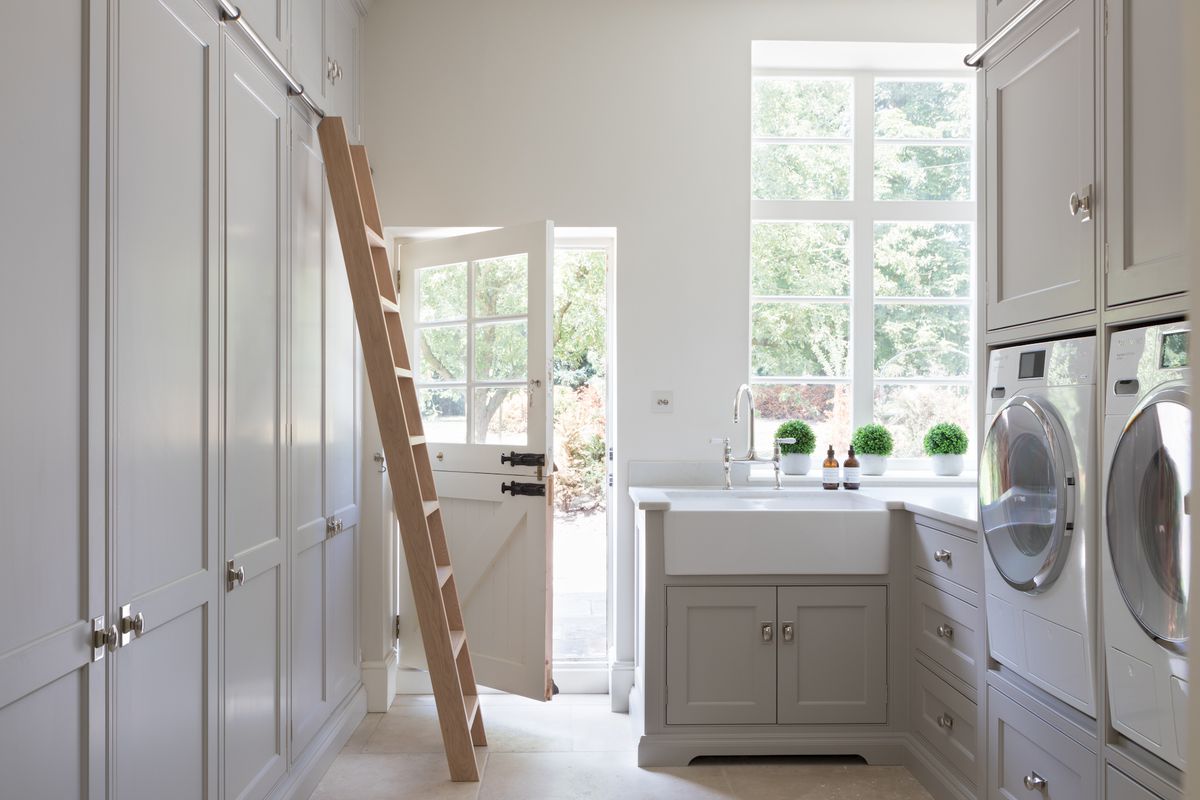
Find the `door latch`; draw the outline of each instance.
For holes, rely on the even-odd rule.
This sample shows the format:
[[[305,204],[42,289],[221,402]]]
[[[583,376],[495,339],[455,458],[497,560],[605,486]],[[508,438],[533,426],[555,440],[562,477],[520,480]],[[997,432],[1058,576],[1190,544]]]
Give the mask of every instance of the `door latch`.
[[[501,454],[500,459],[502,465],[508,463],[513,467],[523,466],[528,467],[544,467],[546,463],[545,453],[539,452],[535,452],[519,453],[515,451],[511,451],[508,455]]]
[[[520,496],[531,496],[544,497],[546,493],[546,488],[544,484],[534,483],[524,483],[515,481],[510,483],[502,483],[501,488],[501,493],[509,492],[513,497]]]

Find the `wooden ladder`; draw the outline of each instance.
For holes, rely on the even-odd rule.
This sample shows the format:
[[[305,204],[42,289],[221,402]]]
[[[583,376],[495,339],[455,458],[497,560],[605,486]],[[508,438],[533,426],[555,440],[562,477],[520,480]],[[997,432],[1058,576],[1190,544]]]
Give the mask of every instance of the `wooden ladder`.
[[[398,306],[395,285],[365,147],[349,144],[342,117],[327,117],[319,124],[319,136],[372,396],[407,563],[451,778],[455,781],[479,781],[479,770],[474,747],[487,745],[477,689],[433,475]]]

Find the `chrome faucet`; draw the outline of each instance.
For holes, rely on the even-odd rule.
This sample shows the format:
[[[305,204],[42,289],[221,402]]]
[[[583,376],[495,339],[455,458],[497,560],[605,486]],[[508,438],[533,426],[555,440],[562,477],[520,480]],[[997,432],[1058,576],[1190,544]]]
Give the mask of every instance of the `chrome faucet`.
[[[745,397],[748,410],[747,450],[744,456],[731,460],[751,463],[765,461],[757,457],[755,445],[755,434],[754,430],[755,412],[754,400],[750,385],[743,384],[738,388],[735,398],[733,414],[733,423],[739,423],[741,416],[742,398]]]

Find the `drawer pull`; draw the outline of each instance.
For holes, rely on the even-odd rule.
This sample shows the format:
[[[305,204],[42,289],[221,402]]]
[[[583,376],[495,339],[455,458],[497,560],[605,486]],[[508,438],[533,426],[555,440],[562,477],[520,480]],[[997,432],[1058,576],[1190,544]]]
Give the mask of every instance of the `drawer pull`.
[[[953,555],[950,551],[943,549],[937,549],[934,554],[934,560],[937,562],[949,564]]]
[[[936,628],[936,633],[939,638],[953,639],[954,634],[954,629],[951,625],[943,623]]]
[[[1047,788],[1048,782],[1035,771],[1031,771],[1031,773],[1025,776],[1023,781],[1026,789],[1032,791],[1041,791]]]
[[[940,714],[936,719],[938,726],[946,730],[952,730],[954,723],[953,718],[947,714]]]

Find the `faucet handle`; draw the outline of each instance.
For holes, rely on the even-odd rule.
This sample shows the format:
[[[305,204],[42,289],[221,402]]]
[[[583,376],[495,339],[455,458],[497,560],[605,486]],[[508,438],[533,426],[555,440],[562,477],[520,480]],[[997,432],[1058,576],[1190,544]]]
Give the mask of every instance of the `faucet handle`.
[[[775,438],[775,443],[780,445],[787,444],[796,444],[796,438]]]
[[[719,444],[723,445],[727,455],[731,452],[731,445],[729,437],[713,437],[708,440],[713,444]]]

